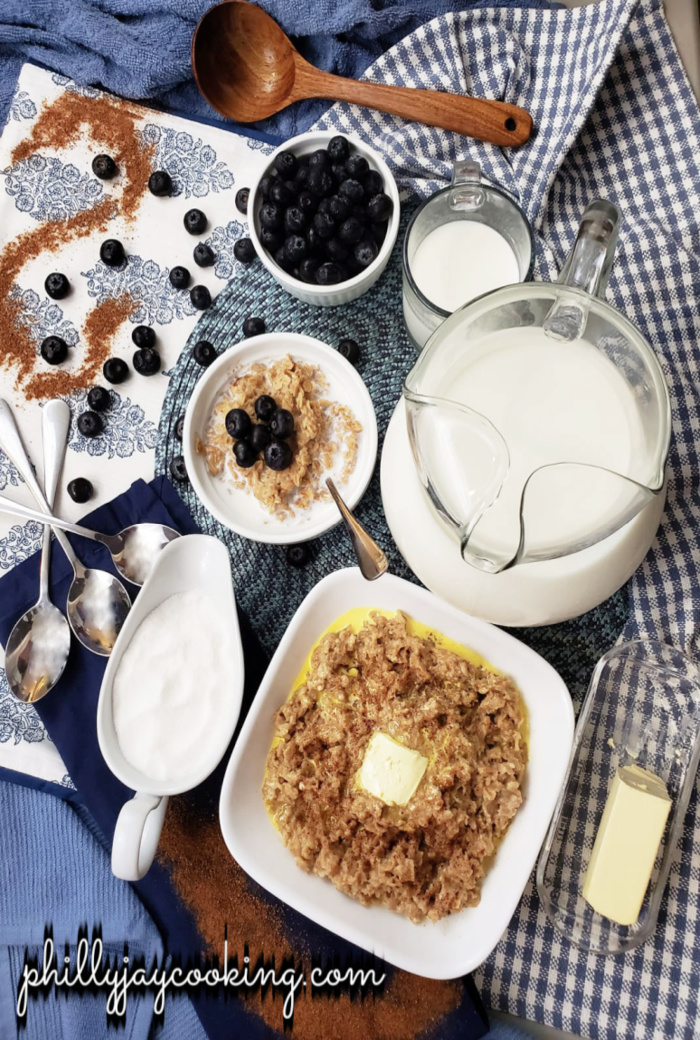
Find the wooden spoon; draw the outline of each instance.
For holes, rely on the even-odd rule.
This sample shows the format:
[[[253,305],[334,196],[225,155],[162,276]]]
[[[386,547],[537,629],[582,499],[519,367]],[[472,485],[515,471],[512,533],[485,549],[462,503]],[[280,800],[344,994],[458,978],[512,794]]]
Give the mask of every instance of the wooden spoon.
[[[524,109],[504,102],[480,99],[438,92],[360,82],[324,72],[311,65],[300,55],[275,21],[261,9],[243,0],[226,0],[205,13],[195,31],[192,43],[192,64],[196,82],[205,99],[222,115],[242,123],[248,123],[269,117],[296,101],[317,98],[345,101],[385,111],[403,118],[449,130],[501,146],[520,145],[529,139],[533,119]]]

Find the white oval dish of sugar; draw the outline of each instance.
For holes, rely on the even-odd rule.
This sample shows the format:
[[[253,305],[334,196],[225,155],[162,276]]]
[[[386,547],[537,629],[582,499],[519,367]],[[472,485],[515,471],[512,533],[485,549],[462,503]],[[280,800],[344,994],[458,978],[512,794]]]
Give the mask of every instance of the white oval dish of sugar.
[[[440,225],[430,232],[418,246],[411,262],[411,271],[416,284],[425,297],[435,305],[450,313],[481,294],[521,280],[516,255],[504,237],[491,226],[472,220],[453,220]]]

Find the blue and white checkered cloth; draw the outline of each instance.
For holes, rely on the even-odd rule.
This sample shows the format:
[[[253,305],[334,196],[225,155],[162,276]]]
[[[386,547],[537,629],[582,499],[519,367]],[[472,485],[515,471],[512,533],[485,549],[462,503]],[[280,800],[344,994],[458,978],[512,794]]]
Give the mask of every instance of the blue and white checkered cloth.
[[[630,584],[630,618],[622,639],[659,635],[695,657],[700,613],[700,115],[658,0],[603,0],[598,5],[569,11],[485,10],[437,17],[380,58],[366,74],[370,80],[502,98],[531,110],[538,133],[526,146],[505,154],[494,147],[343,104],[334,106],[319,125],[363,136],[384,152],[402,185],[427,193],[448,179],[454,158],[477,158],[486,175],[514,193],[531,221],[537,238],[537,278],[554,279],[569,250],[584,206],[598,195],[616,202],[624,218],[607,298],[641,328],[657,351],[671,392],[674,438],[670,455],[667,507],[657,540]],[[700,1034],[699,1008],[700,810],[695,796],[689,807],[683,841],[672,866],[667,895],[654,936],[638,950],[617,958],[589,956],[573,947],[548,924],[531,881],[508,930],[477,976],[487,1004],[598,1040],[695,1040]]]

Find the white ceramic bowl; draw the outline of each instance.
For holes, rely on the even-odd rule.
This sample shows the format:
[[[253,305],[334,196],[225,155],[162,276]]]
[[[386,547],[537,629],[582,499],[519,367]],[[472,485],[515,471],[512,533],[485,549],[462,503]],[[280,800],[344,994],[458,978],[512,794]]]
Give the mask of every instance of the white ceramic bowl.
[[[362,295],[374,284],[385,269],[397,238],[400,218],[400,202],[396,182],[389,168],[379,153],[357,138],[350,135],[345,135],[358,153],[367,159],[371,167],[380,173],[384,181],[384,192],[392,199],[393,211],[388,226],[386,236],[377,256],[371,265],[362,272],[344,282],[329,286],[308,284],[283,271],[275,262],[259,241],[259,211],[262,200],[259,188],[261,179],[271,168],[278,152],[289,150],[298,155],[309,154],[320,148],[324,148],[333,137],[338,136],[337,131],[317,131],[303,134],[288,140],[269,156],[269,161],[251,186],[248,207],[249,233],[261,261],[277,281],[293,296],[307,303],[323,306],[334,306],[350,302]]]
[[[222,788],[219,812],[223,836],[235,860],[262,886],[317,923],[395,965],[416,974],[438,979],[454,978],[473,970],[488,957],[508,925],[534,866],[566,772],[574,728],[573,706],[563,680],[540,656],[513,637],[487,623],[469,617],[422,588],[388,574],[369,585],[355,568],[336,571],[321,581],[305,599],[292,620],[270,664],[233,750]],[[335,618],[352,608],[370,606],[403,612],[478,652],[514,680],[524,697],[530,725],[529,759],[524,786],[524,802],[511,825],[484,880],[480,905],[434,923],[416,924],[381,906],[364,907],[339,891],[328,881],[299,869],[267,815],[261,793],[266,759],[273,738],[274,714],[287,697],[312,645]]]
[[[377,454],[377,429],[375,413],[366,385],[352,365],[335,350],[318,340],[297,333],[271,333],[253,337],[233,346],[217,359],[200,379],[190,399],[186,412],[183,436],[183,450],[189,477],[193,488],[206,509],[225,526],[240,535],[254,541],[276,544],[290,544],[315,538],[340,523],[340,514],[332,500],[317,502],[300,516],[282,519],[268,512],[249,491],[234,488],[224,478],[210,475],[204,458],[195,451],[196,439],[204,434],[217,399],[230,382],[234,373],[246,369],[255,362],[270,362],[289,354],[296,360],[318,366],[329,382],[327,398],[349,406],[363,428],[358,437],[358,453],[355,467],[347,482],[341,482],[336,472],[330,472],[350,509],[359,502],[372,476]]]

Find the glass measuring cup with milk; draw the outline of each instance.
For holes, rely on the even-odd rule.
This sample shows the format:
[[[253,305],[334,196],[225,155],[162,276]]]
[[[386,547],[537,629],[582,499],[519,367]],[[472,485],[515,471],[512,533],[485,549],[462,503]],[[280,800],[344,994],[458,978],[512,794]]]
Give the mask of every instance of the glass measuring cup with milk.
[[[435,513],[457,538],[465,561],[493,575],[519,564],[556,559],[596,544],[624,526],[662,492],[671,427],[668,391],[655,353],[638,330],[603,300],[617,240],[619,213],[611,204],[598,199],[585,211],[572,252],[556,284],[532,282],[504,287],[477,299],[446,319],[427,344],[405,382],[404,391],[410,445],[422,484]]]
[[[415,212],[406,231],[403,250],[403,311],[407,330],[414,343],[420,350],[438,326],[458,308],[486,292],[530,278],[534,262],[534,240],[525,214],[502,189],[482,183],[479,163],[471,161],[459,161],[454,164],[452,183],[427,199]]]

